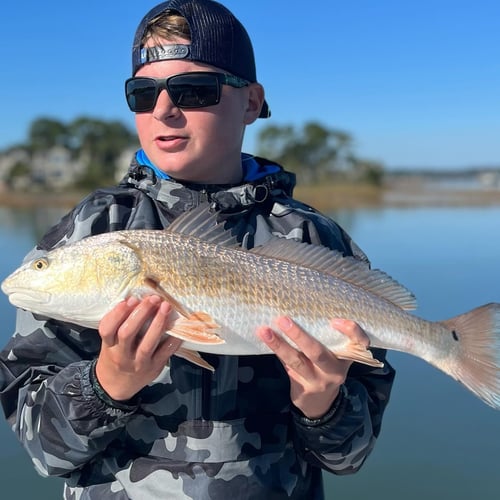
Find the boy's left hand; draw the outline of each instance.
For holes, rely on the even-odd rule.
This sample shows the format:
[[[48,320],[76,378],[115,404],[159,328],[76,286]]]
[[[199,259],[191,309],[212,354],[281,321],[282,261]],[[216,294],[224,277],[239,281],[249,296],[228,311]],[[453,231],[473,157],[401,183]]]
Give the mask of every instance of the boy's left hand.
[[[314,338],[308,334],[288,317],[279,317],[276,321],[276,325],[297,347],[292,346],[270,327],[264,326],[257,329],[257,335],[278,357],[283,364],[289,376],[291,385],[291,401],[305,416],[311,419],[320,418],[327,413],[339,393],[341,385],[345,382],[352,361],[337,358],[330,350]],[[341,319],[331,319],[331,325],[354,342],[369,346],[369,340],[364,331],[353,321]]]

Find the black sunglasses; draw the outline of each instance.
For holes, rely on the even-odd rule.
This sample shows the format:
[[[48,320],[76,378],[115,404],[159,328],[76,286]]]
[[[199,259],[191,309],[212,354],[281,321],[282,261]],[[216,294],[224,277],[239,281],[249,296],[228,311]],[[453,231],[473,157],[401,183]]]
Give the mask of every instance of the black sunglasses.
[[[237,88],[248,86],[250,82],[241,78],[229,74],[213,72],[188,72],[178,74],[162,79],[158,79],[146,77],[133,77],[125,81],[125,92],[128,105],[131,111],[138,113],[152,111],[155,106],[160,93],[164,88],[177,108],[200,108],[219,104],[221,93],[221,85],[227,85]]]

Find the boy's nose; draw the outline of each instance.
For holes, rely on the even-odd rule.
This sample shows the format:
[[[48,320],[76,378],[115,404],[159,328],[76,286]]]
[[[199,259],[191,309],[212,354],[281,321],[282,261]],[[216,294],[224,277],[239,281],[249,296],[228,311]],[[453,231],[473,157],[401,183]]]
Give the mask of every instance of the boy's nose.
[[[160,120],[169,117],[177,115],[181,112],[178,107],[174,105],[168,93],[165,89],[162,89],[159,94],[155,106],[153,110],[153,116]]]

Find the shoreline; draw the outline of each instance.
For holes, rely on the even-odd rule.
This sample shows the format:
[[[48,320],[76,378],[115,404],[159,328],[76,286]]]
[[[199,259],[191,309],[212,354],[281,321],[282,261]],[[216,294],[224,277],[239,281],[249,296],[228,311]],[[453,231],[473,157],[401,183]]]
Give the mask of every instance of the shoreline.
[[[34,192],[2,191],[0,194],[0,206],[23,209],[28,208],[49,207],[54,208],[71,208],[75,205],[89,193],[74,191],[64,193]]]
[[[500,206],[500,189],[458,189],[439,187],[428,185],[413,185],[401,182],[378,188],[371,186],[342,185],[336,186],[298,187],[295,192],[297,198],[322,210],[373,208],[391,207],[396,208],[441,207],[459,207]]]
[[[385,207],[410,208],[425,207],[440,207],[495,206],[500,205],[500,189],[456,189],[422,185],[409,185],[405,183],[393,183],[392,185],[381,187],[366,185],[343,184],[312,186],[298,186],[294,192],[295,198],[322,211],[328,211],[342,209],[378,208]],[[71,209],[90,192],[79,191],[59,192],[52,193],[39,191],[32,192],[0,191],[0,205],[16,209],[46,207]]]

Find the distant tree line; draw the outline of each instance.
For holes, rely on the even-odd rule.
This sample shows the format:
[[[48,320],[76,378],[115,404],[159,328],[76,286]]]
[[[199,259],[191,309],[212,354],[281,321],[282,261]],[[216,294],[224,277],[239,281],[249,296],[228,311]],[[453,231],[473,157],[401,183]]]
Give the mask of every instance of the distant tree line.
[[[381,163],[357,157],[353,150],[353,139],[351,135],[344,131],[327,127],[317,122],[308,122],[299,128],[289,125],[278,126],[274,125],[261,129],[258,138],[258,154],[278,162],[296,174],[300,184],[315,184],[341,180],[351,182],[363,182],[376,185],[381,185],[383,179],[384,169]]]
[[[115,181],[115,174],[118,159],[124,150],[138,144],[137,135],[119,121],[109,121],[83,116],[68,123],[52,118],[42,117],[33,121],[29,128],[26,143],[10,149],[22,149],[27,152],[29,157],[33,158],[56,147],[60,147],[68,151],[72,160],[83,161],[85,167],[78,178],[74,180],[74,187],[91,188]],[[32,173],[33,162],[20,161],[14,164],[7,177],[7,181]]]
[[[301,184],[314,184],[341,180],[374,184],[381,184],[384,171],[380,163],[358,158],[353,151],[353,140],[350,134],[341,130],[329,128],[317,122],[309,122],[300,127],[289,125],[270,125],[261,129],[257,137],[257,154],[282,164],[286,169],[295,172]],[[48,151],[57,146],[62,147],[69,151],[72,159],[84,161],[85,167],[82,174],[75,181],[75,187],[92,188],[114,181],[118,159],[125,150],[139,145],[136,133],[130,130],[123,124],[117,121],[108,121],[87,117],[80,117],[67,124],[53,118],[42,117],[33,121],[29,129],[27,143],[22,146],[31,156]],[[26,176],[30,174],[30,165],[19,163],[14,165],[10,172],[9,177]]]

